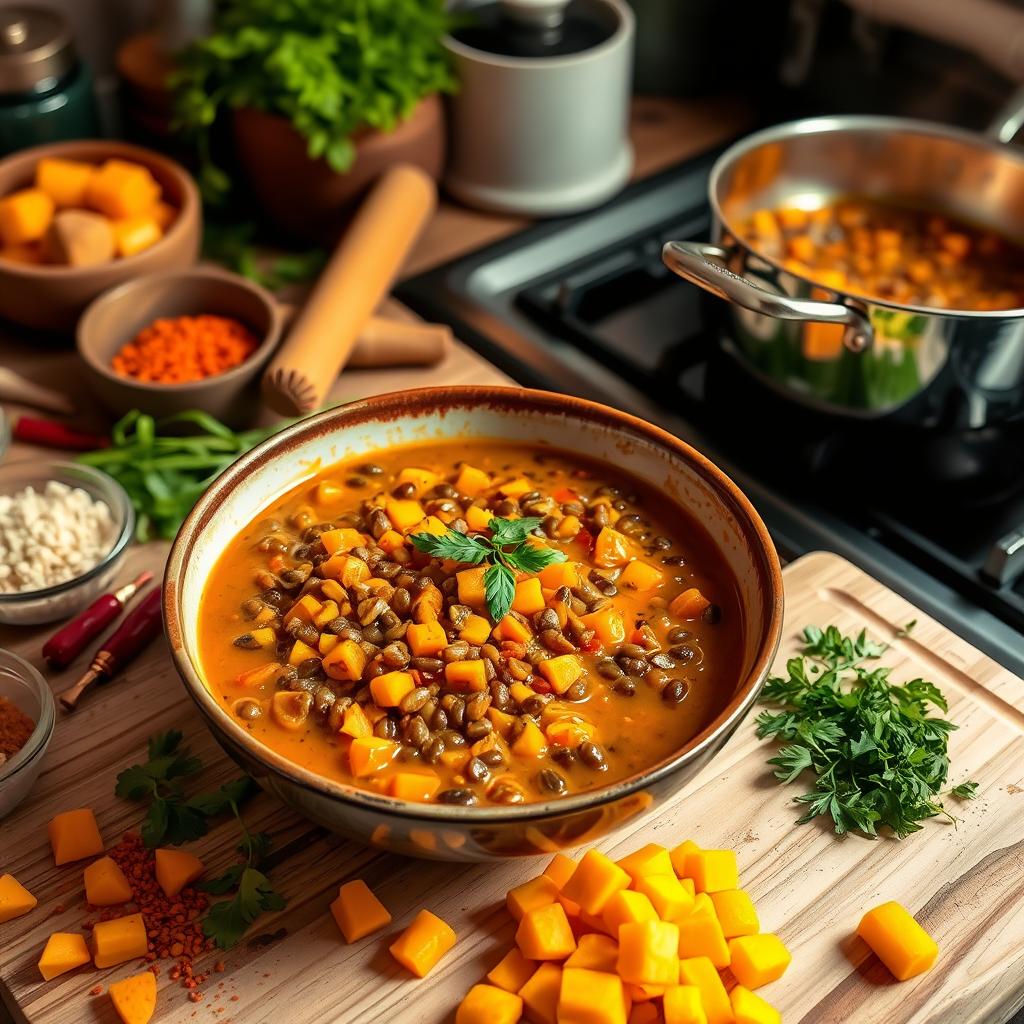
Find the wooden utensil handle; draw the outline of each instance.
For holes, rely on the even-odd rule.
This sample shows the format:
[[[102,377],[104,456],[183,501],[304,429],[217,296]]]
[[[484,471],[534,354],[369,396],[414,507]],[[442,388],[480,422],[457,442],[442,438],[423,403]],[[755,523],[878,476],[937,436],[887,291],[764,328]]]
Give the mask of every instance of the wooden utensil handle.
[[[415,166],[399,164],[386,172],[362,205],[328,263],[287,338],[264,373],[263,396],[269,406],[285,416],[306,414],[321,405],[327,392],[347,360],[370,315],[387,292],[404,259],[436,205],[436,189],[431,178]]]
[[[401,366],[424,366],[436,364],[447,354],[452,342],[451,329],[444,325],[395,320],[382,317],[371,317],[367,322],[352,351],[347,365],[351,368]]]

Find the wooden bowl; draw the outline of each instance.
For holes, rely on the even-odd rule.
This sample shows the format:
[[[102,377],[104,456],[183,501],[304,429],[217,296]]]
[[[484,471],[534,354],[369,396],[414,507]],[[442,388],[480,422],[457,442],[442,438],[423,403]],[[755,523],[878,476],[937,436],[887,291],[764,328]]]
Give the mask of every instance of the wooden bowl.
[[[47,156],[98,163],[111,158],[129,160],[146,166],[160,185],[167,201],[178,208],[178,216],[158,243],[132,256],[91,267],[71,267],[23,264],[0,258],[0,318],[34,329],[51,332],[71,332],[82,310],[98,295],[116,285],[146,273],[190,266],[198,257],[202,228],[201,203],[197,187],[191,175],[179,164],[151,150],[116,141],[102,140],[79,140],[39,146],[20,151],[0,161],[0,198],[33,183],[37,162]]]
[[[232,426],[249,423],[260,404],[257,378],[280,339],[283,317],[280,307],[266,290],[238,275],[217,268],[201,267],[146,275],[124,283],[93,300],[79,321],[76,341],[92,391],[109,411],[120,416],[136,408],[157,418],[192,409],[203,410]],[[149,383],[115,373],[111,366],[114,355],[155,319],[205,313],[231,317],[245,324],[262,342],[253,354],[241,364],[225,372],[202,380],[178,384]]]

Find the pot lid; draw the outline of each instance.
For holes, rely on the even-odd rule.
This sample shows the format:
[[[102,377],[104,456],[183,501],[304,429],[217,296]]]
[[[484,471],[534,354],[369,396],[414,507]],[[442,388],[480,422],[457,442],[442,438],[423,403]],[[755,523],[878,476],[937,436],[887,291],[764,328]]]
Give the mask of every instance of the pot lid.
[[[49,8],[20,5],[0,8],[0,94],[27,93],[45,90],[73,69],[76,59],[69,23],[59,12]]]

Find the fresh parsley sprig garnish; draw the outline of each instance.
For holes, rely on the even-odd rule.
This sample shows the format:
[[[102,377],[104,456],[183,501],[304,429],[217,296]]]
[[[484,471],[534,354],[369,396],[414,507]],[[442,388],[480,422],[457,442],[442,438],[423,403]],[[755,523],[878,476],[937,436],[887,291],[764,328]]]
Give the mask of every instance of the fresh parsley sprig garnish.
[[[537,573],[549,565],[565,561],[567,556],[562,550],[528,543],[528,539],[543,521],[538,517],[511,519],[494,516],[488,524],[491,535],[479,534],[469,536],[450,529],[444,534],[421,533],[410,535],[410,539],[416,548],[433,556],[470,565],[489,564],[484,575],[485,599],[491,615],[496,623],[509,612],[515,593],[515,571]]]
[[[781,784],[793,783],[807,770],[815,776],[814,788],[794,799],[807,807],[798,822],[805,823],[820,815],[830,817],[838,835],[855,830],[874,838],[885,825],[900,839],[920,829],[922,820],[942,814],[956,822],[938,798],[949,776],[948,736],[957,726],[944,718],[929,716],[930,709],[948,710],[944,696],[933,683],[917,678],[900,685],[890,683],[888,667],[866,668],[864,662],[878,659],[889,647],[871,640],[864,630],[855,637],[844,636],[834,625],[825,630],[809,625],[804,631],[803,653],[787,662],[787,676],[769,678],[759,699],[781,709],[775,712],[764,711],[757,717],[757,735],[786,743],[770,761]],[[963,782],[948,791],[957,799],[974,799],[978,786],[973,782]],[[898,635],[907,636],[914,625],[909,624]]]

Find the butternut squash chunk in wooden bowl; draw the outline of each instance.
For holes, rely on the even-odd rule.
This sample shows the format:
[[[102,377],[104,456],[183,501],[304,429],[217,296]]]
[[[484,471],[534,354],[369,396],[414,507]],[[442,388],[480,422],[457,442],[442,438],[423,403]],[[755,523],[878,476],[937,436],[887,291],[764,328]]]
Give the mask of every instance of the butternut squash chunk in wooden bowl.
[[[664,431],[618,411],[574,398],[520,389],[468,387],[413,390],[354,403],[299,422],[240,459],[212,485],[183,526],[171,551],[164,591],[166,625],[178,672],[220,743],[262,786],[316,822],[379,847],[426,857],[473,860],[546,852],[591,841],[674,794],[724,744],[754,702],[780,641],[783,590],[778,559],[762,521],[736,486],[702,455]]]

